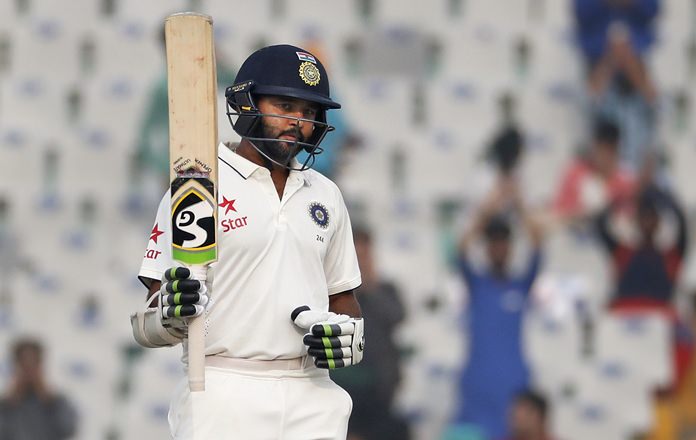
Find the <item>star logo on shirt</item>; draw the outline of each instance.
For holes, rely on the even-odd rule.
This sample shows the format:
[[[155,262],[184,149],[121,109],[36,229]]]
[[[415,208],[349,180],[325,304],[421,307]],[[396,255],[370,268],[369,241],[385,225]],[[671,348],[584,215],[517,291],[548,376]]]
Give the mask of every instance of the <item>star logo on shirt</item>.
[[[151,232],[150,239],[151,240],[155,242],[157,245],[158,237],[164,233],[164,232],[158,229],[158,223],[156,223]]]
[[[225,208],[225,215],[227,215],[230,210],[236,212],[238,211],[234,208],[234,204],[236,201],[236,199],[229,200],[224,197],[223,195],[223,202],[218,205],[219,206],[223,208]]]

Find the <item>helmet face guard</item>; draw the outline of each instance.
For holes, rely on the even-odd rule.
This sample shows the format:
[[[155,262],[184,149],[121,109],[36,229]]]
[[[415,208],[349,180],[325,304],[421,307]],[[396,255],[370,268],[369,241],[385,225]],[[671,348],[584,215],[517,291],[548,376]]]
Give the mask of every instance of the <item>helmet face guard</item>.
[[[226,89],[226,101],[227,109],[226,113],[231,124],[236,133],[248,140],[261,155],[275,164],[290,170],[304,171],[312,167],[316,156],[324,151],[319,145],[329,131],[333,131],[334,127],[326,123],[326,109],[322,107],[317,113],[316,119],[300,118],[276,114],[261,113],[256,105],[252,91],[254,84],[253,80],[231,86]],[[294,142],[288,140],[263,137],[263,128],[262,117],[270,117],[286,119],[313,124],[313,132],[306,141],[300,141],[296,138]],[[263,146],[269,143],[282,143],[291,145],[289,151],[285,158],[271,158]],[[306,160],[297,167],[293,167],[292,160],[302,149],[308,153]]]
[[[330,87],[327,73],[320,61],[311,54],[298,47],[287,45],[277,45],[262,48],[250,55],[240,68],[234,84],[226,89],[227,116],[235,132],[243,138],[248,140],[261,155],[275,164],[284,168],[303,171],[311,167],[315,160],[315,156],[323,151],[319,146],[327,133],[335,129],[327,123],[326,113],[328,109],[337,109],[342,106],[330,98]],[[314,120],[283,115],[261,113],[255,101],[257,96],[275,96],[293,98],[307,101],[318,105],[318,110]],[[295,141],[268,138],[264,133],[264,125],[263,121],[264,117],[273,118],[281,118],[313,124],[313,132],[306,140],[296,136]],[[273,143],[282,143],[289,146],[287,156],[280,158],[268,147]],[[302,149],[308,153],[307,159],[298,167],[292,163],[294,158]]]

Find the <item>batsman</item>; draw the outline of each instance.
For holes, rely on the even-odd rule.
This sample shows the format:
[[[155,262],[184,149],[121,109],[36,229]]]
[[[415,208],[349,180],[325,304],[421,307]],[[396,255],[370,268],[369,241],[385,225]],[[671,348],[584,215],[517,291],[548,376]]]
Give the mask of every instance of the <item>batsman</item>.
[[[174,439],[314,440],[345,439],[352,403],[350,396],[330,379],[328,369],[348,367],[361,361],[364,347],[364,325],[354,291],[361,283],[349,216],[341,193],[334,183],[311,168],[323,138],[334,129],[327,122],[327,111],[341,108],[330,96],[329,77],[320,60],[306,50],[288,45],[267,46],[251,54],[242,65],[233,84],[225,90],[228,119],[241,140],[238,144],[222,143],[213,146],[214,160],[207,164],[205,145],[215,121],[197,116],[207,101],[178,97],[205,83],[209,90],[210,79],[197,79],[177,90],[177,68],[203,60],[172,62],[188,50],[186,40],[179,50],[170,50],[176,39],[176,25],[167,30],[170,106],[170,140],[173,166],[171,187],[162,198],[138,276],[149,290],[145,308],[130,316],[136,342],[146,347],[183,346],[183,363],[191,370],[202,364],[201,374],[191,374],[175,389],[169,412],[169,426]],[[190,347],[198,336],[203,336],[200,352]],[[296,157],[303,149],[308,154],[301,164]]]

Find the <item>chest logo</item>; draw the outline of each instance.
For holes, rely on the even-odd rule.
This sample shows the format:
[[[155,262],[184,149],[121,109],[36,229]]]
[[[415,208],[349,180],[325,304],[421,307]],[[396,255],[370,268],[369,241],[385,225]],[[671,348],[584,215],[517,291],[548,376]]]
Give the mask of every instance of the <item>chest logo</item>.
[[[323,229],[327,229],[329,224],[329,215],[328,211],[326,207],[320,203],[316,202],[312,202],[309,207],[309,212],[310,216],[313,220],[319,227]]]
[[[228,200],[224,195],[223,197],[223,202],[218,205],[220,207],[225,209],[225,215],[226,215],[231,211],[237,212],[236,208],[235,208],[234,204],[236,201],[236,199]]]

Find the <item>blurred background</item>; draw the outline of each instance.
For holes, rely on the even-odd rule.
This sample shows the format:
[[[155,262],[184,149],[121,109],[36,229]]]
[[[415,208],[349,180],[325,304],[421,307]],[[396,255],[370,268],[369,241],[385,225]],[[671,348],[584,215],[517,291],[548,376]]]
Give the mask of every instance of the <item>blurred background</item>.
[[[15,342],[29,337],[43,346],[43,382],[53,395],[64,395],[66,437],[86,440],[167,438],[167,411],[174,384],[182,375],[179,349],[142,350],[132,340],[128,314],[143,306],[146,292],[136,276],[149,240],[158,239],[152,221],[168,180],[166,76],[162,32],[164,16],[187,9],[213,15],[216,39],[221,140],[236,140],[225,115],[223,92],[246,57],[258,47],[282,42],[300,46],[317,55],[329,69],[333,96],[344,108],[329,115],[337,130],[324,141],[325,152],[314,167],[338,182],[349,207],[367,283],[358,293],[368,320],[379,324],[366,341],[377,354],[362,369],[336,376],[356,400],[350,439],[604,439],[696,439],[696,368],[691,360],[696,318],[696,264],[687,249],[696,213],[696,116],[693,103],[696,74],[696,2],[688,0],[253,0],[0,0],[0,154],[8,169],[0,175],[0,385],[0,439],[17,378],[42,359],[15,355]],[[381,435],[366,421],[377,414],[391,423]]]

